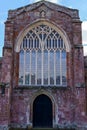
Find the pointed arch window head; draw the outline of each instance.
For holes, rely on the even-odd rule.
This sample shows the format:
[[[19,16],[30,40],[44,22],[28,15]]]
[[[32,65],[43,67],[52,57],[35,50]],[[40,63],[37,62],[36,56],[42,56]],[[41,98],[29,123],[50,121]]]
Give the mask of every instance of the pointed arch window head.
[[[20,54],[19,69],[19,85],[37,86],[65,86],[67,85],[66,68],[66,47],[63,39],[59,33],[56,30],[49,26],[42,24],[35,27],[30,30],[29,31],[23,39],[23,40],[20,47],[20,51],[19,56]]]

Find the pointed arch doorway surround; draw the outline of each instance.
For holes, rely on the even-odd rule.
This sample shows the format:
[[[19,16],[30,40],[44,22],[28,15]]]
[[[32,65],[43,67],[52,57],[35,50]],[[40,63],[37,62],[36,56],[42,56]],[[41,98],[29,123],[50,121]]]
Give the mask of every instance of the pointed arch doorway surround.
[[[38,96],[37,96],[33,103],[33,127],[48,128],[46,127],[51,128],[53,124],[52,123],[52,117],[53,119],[52,110],[52,104],[51,99],[47,96],[43,94],[42,94]]]

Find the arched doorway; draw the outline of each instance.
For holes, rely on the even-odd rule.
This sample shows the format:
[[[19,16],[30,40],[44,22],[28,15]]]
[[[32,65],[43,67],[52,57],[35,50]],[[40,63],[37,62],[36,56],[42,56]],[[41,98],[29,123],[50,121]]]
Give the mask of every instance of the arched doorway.
[[[48,127],[52,127],[52,103],[49,97],[43,94],[42,94],[37,97],[36,98],[34,101],[33,106],[33,127],[46,127],[44,128]]]

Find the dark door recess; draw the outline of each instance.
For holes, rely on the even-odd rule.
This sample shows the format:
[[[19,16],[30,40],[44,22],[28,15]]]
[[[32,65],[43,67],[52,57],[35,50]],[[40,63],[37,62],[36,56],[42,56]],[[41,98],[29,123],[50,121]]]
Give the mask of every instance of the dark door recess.
[[[33,107],[33,127],[40,127],[44,128],[48,127],[52,127],[52,103],[49,97],[43,94],[41,95],[40,95],[34,100]]]

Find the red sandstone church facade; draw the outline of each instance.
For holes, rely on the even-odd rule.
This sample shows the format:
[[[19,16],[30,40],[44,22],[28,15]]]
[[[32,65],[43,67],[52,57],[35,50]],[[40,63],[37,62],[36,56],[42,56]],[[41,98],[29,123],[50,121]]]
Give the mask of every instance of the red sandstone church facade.
[[[0,130],[4,129],[15,128],[37,128],[35,127],[44,128],[48,127],[51,128],[74,128],[80,130],[87,127],[86,89],[86,71],[87,73],[86,66],[87,68],[86,57],[85,60],[85,72],[84,69],[84,62],[82,42],[81,22],[79,16],[78,10],[74,9],[69,9],[69,8],[54,4],[43,0],[42,1],[13,10],[9,10],[8,15],[7,21],[5,23],[5,37],[3,51],[3,56],[0,60]]]

